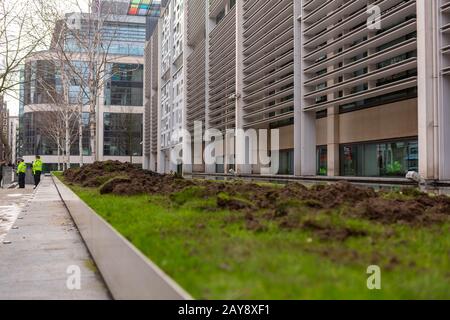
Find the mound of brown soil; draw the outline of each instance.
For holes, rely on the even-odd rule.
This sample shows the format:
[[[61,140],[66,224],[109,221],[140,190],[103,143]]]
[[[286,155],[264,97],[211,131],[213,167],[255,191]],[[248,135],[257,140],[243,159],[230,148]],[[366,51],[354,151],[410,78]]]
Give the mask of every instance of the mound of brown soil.
[[[445,222],[449,220],[450,216],[450,206],[440,203],[444,200],[440,198],[433,198],[422,194],[421,198],[410,200],[394,200],[379,198],[366,199],[358,203],[350,212],[351,215],[387,224],[401,223],[422,226]]]
[[[98,162],[78,168],[66,170],[64,174],[65,179],[71,183],[78,184],[84,187],[101,187],[101,193],[106,194],[111,193],[119,195],[132,195],[148,193],[167,194],[180,191],[193,184],[192,182],[175,175],[162,175],[151,171],[143,170],[133,165],[116,161],[108,161],[104,162]]]
[[[343,214],[350,216],[376,221],[384,224],[406,223],[412,225],[427,225],[443,223],[450,220],[450,197],[442,196],[434,197],[414,189],[405,189],[400,196],[391,199],[380,192],[376,192],[372,189],[353,185],[347,182],[341,182],[325,185],[319,184],[309,189],[298,183],[291,183],[283,187],[278,187],[240,181],[225,182],[198,180],[188,180],[176,175],[163,175],[141,169],[126,163],[109,161],[99,162],[76,169],[69,169],[64,174],[65,179],[71,183],[89,187],[99,187],[102,194],[132,195],[148,193],[152,194],[171,195],[171,200],[181,205],[192,198],[216,199],[216,209],[225,209],[246,214],[261,212],[265,220],[278,220],[280,226],[288,228],[308,228],[320,234],[341,239],[356,235],[350,230],[334,230],[322,229],[312,225],[304,225],[299,217],[307,211],[325,211],[337,208],[344,208]],[[249,229],[260,229],[261,220],[257,219],[245,219]],[[180,197],[175,196],[188,188],[192,191],[197,188],[196,194],[180,194]]]

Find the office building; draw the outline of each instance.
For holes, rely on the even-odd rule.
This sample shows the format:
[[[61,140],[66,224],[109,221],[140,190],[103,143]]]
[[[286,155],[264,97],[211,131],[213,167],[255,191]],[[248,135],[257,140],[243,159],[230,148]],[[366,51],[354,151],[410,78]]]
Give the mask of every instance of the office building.
[[[150,114],[146,111],[152,130],[147,130],[144,141],[151,153],[163,153],[167,135],[179,141],[191,158],[182,165],[185,173],[227,173],[231,168],[242,174],[261,174],[262,164],[235,166],[236,145],[217,154],[215,165],[206,165],[194,150],[195,137],[190,144],[169,131],[178,128],[180,121],[173,112],[180,101],[183,127],[194,135],[194,121],[201,121],[203,130],[215,128],[224,132],[228,129],[279,129],[279,174],[297,176],[362,177],[404,177],[408,171],[417,171],[427,180],[450,180],[450,106],[449,102],[450,40],[447,30],[450,24],[450,0],[381,0],[375,1],[353,0],[245,0],[241,1],[229,0],[193,1],[185,0],[182,20],[171,19],[171,26],[163,15],[147,46],[146,56],[149,73],[159,71],[158,79],[173,81],[174,72],[166,73],[166,64],[171,63],[171,70],[183,70],[184,99],[170,104],[169,113],[177,119],[166,122],[165,82],[151,81],[153,101],[159,101],[157,109],[153,103]],[[183,58],[175,63],[164,56],[165,51],[182,52]],[[152,156],[152,166],[164,172],[166,159]],[[171,13],[181,2],[171,0],[166,10]],[[176,39],[183,39],[182,48],[175,49]],[[175,36],[178,24],[185,36]],[[145,155],[144,165],[150,157]],[[167,32],[171,35],[166,42]],[[202,150],[208,145],[203,142]],[[173,85],[168,92],[173,93]]]
[[[100,16],[102,40],[108,48],[108,55],[105,66],[105,75],[101,77],[102,87],[99,91],[95,115],[96,127],[96,158],[92,156],[90,138],[90,118],[88,101],[83,99],[83,112],[81,117],[83,146],[83,163],[91,163],[95,161],[116,160],[142,164],[143,118],[143,59],[146,31],[146,17],[130,14],[132,6],[128,0],[112,1],[104,0],[92,8],[91,14],[81,13],[67,14],[65,24],[76,31],[65,37],[64,47],[67,53],[75,55],[81,70],[86,62],[84,48],[80,48],[79,41],[74,38],[73,34],[89,37],[89,25],[86,21],[92,21]],[[36,53],[26,61],[23,77],[25,81],[22,89],[23,103],[21,107],[21,127],[22,152],[26,162],[31,162],[36,154],[41,155],[47,170],[56,169],[57,164],[63,161],[54,138],[44,131],[40,120],[43,111],[56,101],[50,92],[59,92],[61,85],[61,78],[60,74],[48,57],[52,55],[52,49],[58,44],[53,41],[49,51]],[[74,104],[80,104],[81,86],[75,81],[71,81],[69,90],[69,100]],[[80,163],[80,150],[77,136],[71,146],[70,161],[74,166]],[[54,89],[43,88],[41,79],[54,84]]]

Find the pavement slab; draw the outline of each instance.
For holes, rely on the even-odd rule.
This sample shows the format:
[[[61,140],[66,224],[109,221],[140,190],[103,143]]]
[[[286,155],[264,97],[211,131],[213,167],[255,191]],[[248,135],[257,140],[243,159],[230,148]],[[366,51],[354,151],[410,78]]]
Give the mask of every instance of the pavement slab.
[[[112,298],[86,247],[71,217],[59,195],[51,177],[44,177],[40,185],[35,192],[29,189],[22,192],[21,197],[18,190],[10,190],[14,197],[0,193],[0,199],[17,198],[15,217],[9,213],[7,224],[0,225],[0,237],[4,233],[0,243],[0,299],[38,300],[104,300]],[[6,216],[6,208],[2,211],[1,206],[6,206],[1,201],[0,209],[0,215]],[[77,283],[79,279],[80,288],[69,285]]]
[[[34,195],[32,186],[27,186],[26,189],[0,189],[0,243],[2,242],[11,228],[15,222],[19,214],[22,210],[28,203]]]

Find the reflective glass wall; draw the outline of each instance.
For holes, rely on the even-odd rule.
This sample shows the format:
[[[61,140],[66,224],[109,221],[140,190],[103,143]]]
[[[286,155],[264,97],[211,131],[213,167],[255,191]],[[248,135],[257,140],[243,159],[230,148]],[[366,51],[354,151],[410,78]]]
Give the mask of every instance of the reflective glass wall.
[[[143,124],[143,118],[142,114],[108,113],[104,113],[104,156],[142,156]]]
[[[108,106],[114,105],[115,106],[143,106],[143,65],[135,64],[127,64],[113,63],[115,64],[108,64],[107,71],[110,75],[109,80],[106,85],[105,92],[105,105]]]
[[[340,146],[340,154],[341,176],[347,176],[384,177],[404,177],[408,171],[418,171],[418,142],[416,138],[409,140],[400,140],[374,143],[346,144]]]

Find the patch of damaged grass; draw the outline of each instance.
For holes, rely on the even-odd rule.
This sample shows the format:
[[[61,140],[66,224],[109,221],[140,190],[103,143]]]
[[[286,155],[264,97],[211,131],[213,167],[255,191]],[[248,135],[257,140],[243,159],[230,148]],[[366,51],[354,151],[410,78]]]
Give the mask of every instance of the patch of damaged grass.
[[[422,227],[415,224],[399,223],[389,220],[373,220],[354,214],[355,209],[351,204],[327,208],[317,199],[280,199],[267,192],[266,199],[258,198],[252,200],[233,193],[228,188],[218,188],[216,193],[210,194],[201,186],[191,186],[181,191],[167,195],[163,194],[134,195],[125,197],[109,194],[100,196],[98,189],[71,186],[76,193],[98,213],[197,299],[445,299],[450,298],[450,222],[433,224]],[[382,291],[371,291],[366,288],[367,267],[373,264],[380,265],[382,272]],[[270,211],[254,204],[266,200],[272,203]],[[405,201],[387,196],[386,201]]]

